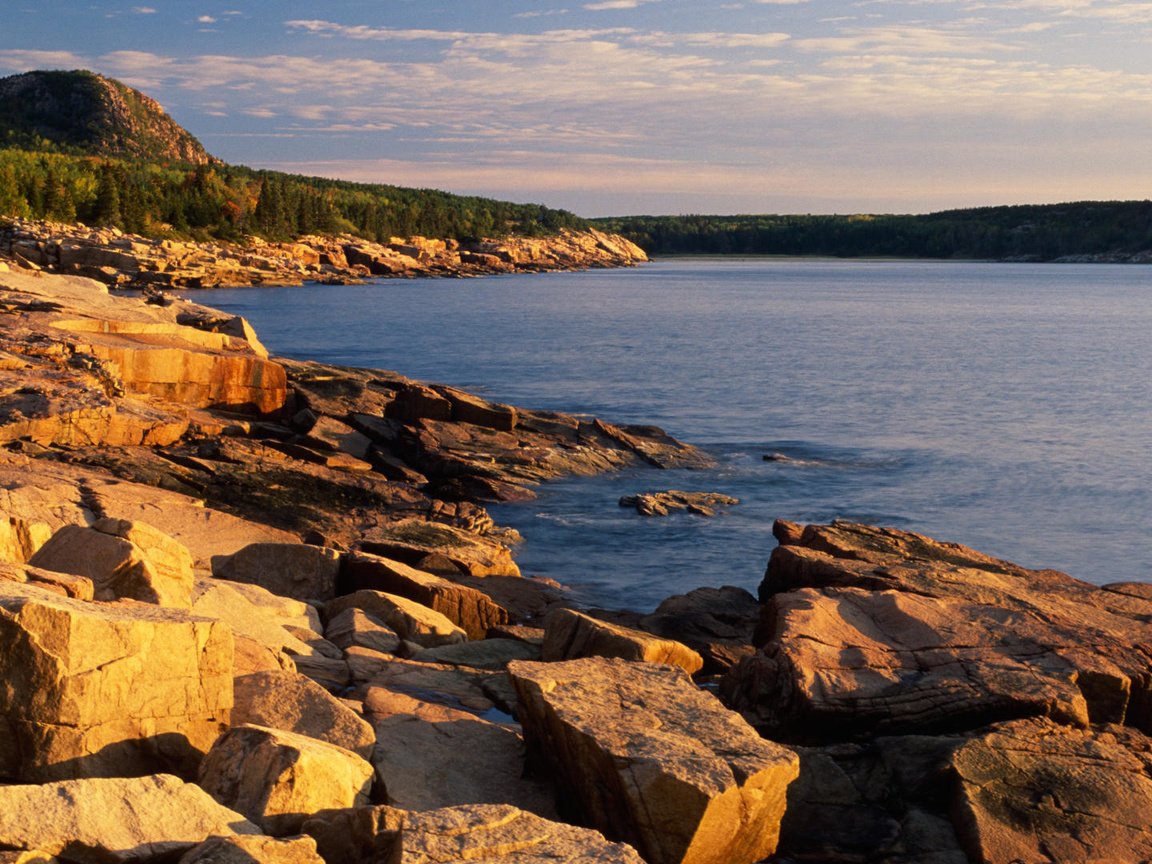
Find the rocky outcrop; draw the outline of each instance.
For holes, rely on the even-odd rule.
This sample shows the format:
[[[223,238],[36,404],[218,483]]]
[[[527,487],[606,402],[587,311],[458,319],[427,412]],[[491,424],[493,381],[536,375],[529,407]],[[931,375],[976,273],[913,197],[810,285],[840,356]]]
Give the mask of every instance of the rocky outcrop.
[[[775,549],[760,593],[765,601],[761,653],[742,662],[725,683],[725,696],[770,734],[803,741],[881,734],[948,731],[1028,716],[1042,716],[1076,726],[1108,722],[1151,728],[1152,600],[1091,585],[1054,571],[1030,571],[953,544],[943,544],[916,534],[836,522],[830,526],[807,526],[797,540]]]
[[[2,218],[0,222],[0,254],[50,272],[89,277],[111,286],[141,288],[154,293],[158,290],[269,285],[295,285],[306,281],[347,282],[372,278],[477,276],[498,273],[531,272],[629,266],[649,260],[644,252],[628,240],[592,229],[566,230],[547,238],[510,237],[467,243],[412,237],[378,243],[351,236],[304,236],[292,242],[267,242],[251,237],[243,244],[158,240],[124,233],[116,229]],[[507,411],[478,415],[504,426],[507,422]],[[470,411],[468,394],[463,395],[461,412]]]
[[[571,803],[588,823],[634,846],[650,864],[734,864],[758,862],[776,849],[787,788],[799,773],[796,753],[764,740],[708,694],[696,689],[682,670],[650,664],[595,658],[557,663],[514,663],[508,668],[518,695],[518,715],[534,758],[554,771]]]
[[[670,664],[681,668],[690,675],[699,671],[704,663],[699,654],[675,640],[656,637],[644,632],[613,624],[570,609],[556,609],[545,620],[545,633],[542,649],[543,660],[550,662],[588,657],[613,657],[642,662]]]
[[[465,860],[485,861],[494,864],[547,864],[558,861],[580,864],[611,861],[615,864],[641,864],[641,857],[627,844],[606,841],[599,832],[547,820],[509,806],[481,805],[468,807],[455,807],[411,814],[406,817],[399,860],[405,864],[444,864]]]
[[[387,373],[269,359],[243,323],[179,300],[166,306],[111,296],[90,281],[40,275],[13,265],[0,279],[0,486],[0,778],[24,784],[0,789],[0,857],[21,864],[52,858],[89,864],[222,860],[316,863],[311,844],[229,832],[308,832],[327,860],[598,860],[633,860],[629,849],[540,816],[592,823],[657,862],[774,860],[852,864],[1143,861],[1152,854],[1144,817],[1151,798],[1152,591],[1145,585],[1092,586],[1056,572],[1030,570],[918,534],[847,523],[811,526],[783,523],[758,599],[737,588],[706,588],[664,601],[652,615],[606,610],[576,614],[559,586],[521,576],[512,555],[517,535],[500,529],[480,502],[527,497],[546,478],[644,465],[693,467],[706,457],[655,430],[513,408]],[[284,383],[252,395],[253,378],[219,388],[241,400],[223,408],[194,387],[159,386],[163,378],[93,348],[106,335],[150,351],[175,341],[223,379],[237,374],[216,349],[280,368]],[[195,778],[262,826],[234,814],[207,844],[205,796],[159,771]],[[117,824],[93,827],[96,801]]]
[[[735,586],[725,586],[720,588],[703,587],[685,594],[666,598],[651,614],[638,621],[641,628],[655,635],[680,641],[700,654],[704,661],[704,673],[711,674],[726,671],[744,657],[754,653],[753,639],[761,614],[761,607],[749,592]]]
[[[1152,740],[1130,729],[1108,725],[1091,730],[1074,730],[1058,727],[1048,721],[1016,721],[998,726],[958,747],[950,761],[959,783],[956,805],[956,825],[961,845],[972,861],[1091,861],[1134,862],[1147,860],[1152,853],[1152,835],[1145,815],[1152,804]]]
[[[386,861],[398,864],[445,864],[462,861],[479,861],[493,864],[552,864],[563,861],[569,864],[599,864],[606,861],[616,864],[642,864],[642,859],[626,844],[608,842],[598,832],[545,819],[508,805],[463,805],[415,813],[385,806],[336,811],[318,815],[304,824],[304,831],[316,838],[318,849],[327,861]]]
[[[1147,585],[1093,586],[1054,571],[1035,571],[918,534],[849,523],[802,526],[778,522],[779,547],[774,551],[761,590],[765,613],[754,640],[762,647],[724,675],[720,695],[767,734],[809,746],[800,747],[802,774],[789,791],[788,811],[782,824],[780,853],[790,859],[874,862],[1140,861],[1147,855],[1148,835],[1137,814],[1150,789],[1147,684],[1152,673]]]
[[[310,737],[264,727],[247,725],[234,727],[219,738],[202,763],[198,783],[219,802],[238,811],[274,837],[298,834],[305,818],[319,811],[367,804],[373,768],[354,753]]]
[[[265,836],[243,835],[228,836],[214,836],[186,852],[179,860],[179,864],[326,864],[318,854],[315,840],[309,837],[301,836],[280,839]]]
[[[234,683],[234,704],[231,720],[232,725],[258,725],[291,732],[320,740],[355,753],[365,760],[371,760],[377,738],[371,726],[349,707],[317,684],[304,676],[288,671],[266,671],[236,677]]]
[[[100,519],[90,528],[69,524],[59,530],[32,555],[29,563],[40,568],[87,577],[93,581],[96,600],[111,600],[122,597],[174,608],[188,609],[192,606],[193,560],[187,549],[150,525],[124,520]]]
[[[373,761],[380,790],[388,804],[408,810],[429,810],[465,804],[507,804],[548,817],[555,817],[554,788],[544,779],[524,779],[524,746],[521,735],[514,728],[484,720],[467,712],[450,712],[447,716],[429,717],[408,713],[372,716],[379,744]]]
[[[645,516],[665,516],[672,512],[681,510],[697,515],[711,517],[716,515],[716,507],[721,506],[731,506],[739,504],[739,499],[719,493],[697,492],[687,492],[676,490],[670,490],[662,492],[642,493],[619,498],[620,507],[636,509],[639,514]]]
[[[232,635],[225,625],[148,605],[119,606],[71,600],[28,585],[0,582],[0,722],[5,729],[0,753],[0,775],[27,782],[84,777],[131,776],[165,771],[189,776],[228,722],[232,699]]]
[[[509,613],[482,592],[386,558],[364,553],[345,555],[342,561],[342,571],[348,590],[370,589],[405,597],[440,613],[465,631],[469,639],[483,639],[491,628],[507,623],[510,619]]]
[[[360,609],[385,624],[402,639],[426,647],[464,642],[468,635],[444,615],[430,608],[401,596],[365,589],[337,598],[325,606],[325,614],[330,619],[351,608]]]
[[[117,778],[72,780],[36,785],[0,786],[0,849],[35,852],[80,864],[131,864],[161,859],[194,847],[212,836],[259,835],[259,829],[234,811],[221,806],[199,787],[166,774],[129,779]]]
[[[339,553],[332,549],[297,543],[259,543],[246,546],[230,556],[221,556],[212,560],[213,575],[219,579],[258,585],[279,596],[305,601],[325,601],[335,598],[337,580],[341,565]]]

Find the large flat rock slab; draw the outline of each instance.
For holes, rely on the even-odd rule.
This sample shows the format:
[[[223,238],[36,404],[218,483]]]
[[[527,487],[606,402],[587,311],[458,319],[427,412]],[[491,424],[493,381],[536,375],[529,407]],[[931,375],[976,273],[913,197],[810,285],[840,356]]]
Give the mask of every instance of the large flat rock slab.
[[[906,532],[845,523],[777,531],[786,540],[773,552],[760,595],[766,604],[761,625],[761,651],[729,672],[720,691],[728,704],[746,714],[764,733],[789,740],[814,742],[889,734],[951,732],[1027,716],[1045,716],[1069,725],[1110,722],[1152,729],[1152,601],[1136,592],[1095,586],[1055,571],[1028,570],[966,548]]]
[[[713,696],[696,688],[683,670],[675,667],[605,658],[588,658],[557,663],[513,662],[508,668],[519,699],[518,714],[533,758],[556,773],[564,793],[586,823],[634,846],[650,864],[749,864],[769,856],[776,848],[787,789],[799,772],[796,753],[761,738],[738,715],[724,708]]]
[[[316,839],[317,848],[327,862],[388,862],[392,864],[453,864],[466,861],[488,864],[644,864],[639,855],[628,845],[609,841],[597,831],[553,821],[507,804],[474,804],[411,812],[385,805],[323,812],[305,823],[302,830]]]
[[[45,784],[0,787],[0,848],[35,851],[82,864],[132,864],[175,855],[194,847],[212,836],[259,835],[259,829],[236,812],[221,806],[199,787],[167,774],[128,779],[118,778],[70,780]]]
[[[983,864],[1018,861],[1030,864],[1057,862],[1111,862],[1115,864],[1136,864],[1152,859],[1152,829],[1147,818],[1152,809],[1152,740],[1133,730],[1115,726],[1084,730],[1067,729],[1047,721],[1018,721],[1004,724],[961,746],[953,756],[953,768],[960,782],[956,810],[957,832],[971,860]]]

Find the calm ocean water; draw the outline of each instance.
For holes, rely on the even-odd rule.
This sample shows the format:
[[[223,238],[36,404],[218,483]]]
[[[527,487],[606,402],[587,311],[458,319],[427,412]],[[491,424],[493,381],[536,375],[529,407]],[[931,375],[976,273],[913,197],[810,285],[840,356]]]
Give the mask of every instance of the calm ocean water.
[[[735,584],[755,591],[774,543],[770,530],[774,517],[820,522],[840,517],[920,531],[1029,566],[1057,568],[1097,583],[1152,578],[1152,268],[1134,266],[830,261],[669,259],[636,269],[459,280],[392,280],[364,286],[226,290],[195,294],[193,299],[246,316],[276,354],[340,364],[392,369],[416,378],[457,385],[512,404],[599,415],[615,423],[653,423],[716,454],[720,468],[697,472],[636,469],[615,476],[550,483],[535,502],[494,508],[496,518],[526,535],[516,555],[524,573],[550,576],[570,586],[585,603],[649,610],[664,597],[703,585]],[[616,505],[621,494],[671,488],[726,492],[743,501],[712,520],[686,515],[649,520]]]

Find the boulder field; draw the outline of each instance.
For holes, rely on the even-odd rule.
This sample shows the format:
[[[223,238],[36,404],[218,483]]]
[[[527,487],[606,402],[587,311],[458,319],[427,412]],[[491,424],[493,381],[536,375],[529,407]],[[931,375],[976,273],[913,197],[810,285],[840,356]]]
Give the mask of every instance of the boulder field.
[[[1152,590],[1142,584],[1091,585],[1053,571],[1034,571],[909,532],[845,523],[803,526],[783,521],[758,597],[733,587],[706,587],[666,601],[650,614],[575,609],[561,585],[520,575],[512,553],[518,537],[494,523],[485,503],[529,498],[542,480],[645,464],[655,469],[703,467],[708,456],[653,429],[512,407],[384,371],[342,368],[269,357],[246,322],[182,300],[112,297],[101,282],[26,268],[20,258],[0,263],[0,821],[3,861],[90,864],[536,862],[967,864],[971,862],[1137,862],[1152,859]]]

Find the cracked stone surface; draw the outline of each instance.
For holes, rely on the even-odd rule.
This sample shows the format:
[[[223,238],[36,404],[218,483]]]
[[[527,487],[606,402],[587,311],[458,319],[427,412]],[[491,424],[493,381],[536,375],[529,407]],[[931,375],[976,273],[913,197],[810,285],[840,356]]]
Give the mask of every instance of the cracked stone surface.
[[[1045,719],[1005,723],[960,747],[952,758],[959,781],[956,824],[960,840],[971,860],[984,863],[1020,861],[1026,864],[1063,864],[1067,862],[1112,862],[1116,864],[1135,864],[1152,859],[1152,836],[1147,815],[1152,811],[1152,740],[1132,729],[1108,724],[1089,730],[1068,729]]]
[[[676,667],[603,658],[587,658],[557,663],[512,662],[508,668],[519,699],[518,714],[532,758],[557,773],[563,797],[584,822],[603,830],[606,836],[631,843],[651,864],[750,864],[771,854],[776,847],[787,787],[799,773],[796,753],[759,737],[736,713],[726,710],[712,695],[696,688],[684,671]]]
[[[146,604],[95,604],[58,596],[32,586],[0,581],[0,698],[0,776],[31,782],[98,776],[134,776],[162,771],[189,775],[227,723],[232,702],[233,635],[225,624]]]
[[[760,653],[744,660],[724,679],[722,694],[728,704],[746,714],[763,732],[792,742],[846,740],[872,735],[958,731],[1027,716],[1045,716],[1074,727],[1109,721],[1152,729],[1152,600],[1127,585],[1097,587],[1055,571],[1029,570],[968,549],[906,532],[845,523],[778,532],[788,540],[774,551],[760,594],[765,606],[759,634]]]

